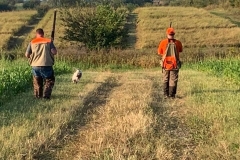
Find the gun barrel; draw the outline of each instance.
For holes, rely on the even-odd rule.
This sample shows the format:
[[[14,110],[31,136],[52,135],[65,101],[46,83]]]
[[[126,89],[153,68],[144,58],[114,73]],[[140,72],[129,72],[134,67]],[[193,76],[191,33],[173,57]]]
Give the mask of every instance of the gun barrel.
[[[56,20],[56,16],[57,10],[54,10],[54,14],[53,23],[51,37],[53,41],[54,39],[55,30]]]

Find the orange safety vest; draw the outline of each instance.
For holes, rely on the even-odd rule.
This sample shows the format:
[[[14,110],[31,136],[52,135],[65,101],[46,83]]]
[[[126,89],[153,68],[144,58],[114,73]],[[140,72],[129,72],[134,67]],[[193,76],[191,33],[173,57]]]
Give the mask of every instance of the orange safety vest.
[[[29,61],[30,65],[33,66],[50,66],[54,65],[54,57],[52,53],[51,52],[50,43],[51,45],[51,39],[46,38],[42,37],[40,37],[32,40],[30,44],[31,45],[32,53],[30,56]]]

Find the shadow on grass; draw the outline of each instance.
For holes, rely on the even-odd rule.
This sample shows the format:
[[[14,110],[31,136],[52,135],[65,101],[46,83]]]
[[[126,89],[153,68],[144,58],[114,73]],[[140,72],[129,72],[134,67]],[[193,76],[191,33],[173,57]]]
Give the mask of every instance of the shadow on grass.
[[[218,16],[222,18],[227,19],[232,23],[238,25],[236,26],[240,27],[240,21],[239,21],[234,20],[226,14],[222,13],[214,12],[209,12],[212,14]]]
[[[58,148],[62,148],[67,143],[76,135],[81,127],[85,126],[87,122],[88,113],[89,114],[91,114],[95,108],[102,106],[107,103],[106,102],[108,97],[113,89],[114,88],[120,85],[115,78],[111,77],[110,77],[95,90],[89,93],[83,101],[82,107],[79,106],[78,110],[76,110],[72,120],[67,124],[63,126],[62,127],[58,136],[55,140],[51,141],[46,144],[42,144],[41,146],[36,152],[33,156],[33,159],[44,160],[50,160],[55,159],[55,155],[58,150]],[[68,139],[65,138],[68,137]]]
[[[137,40],[136,35],[136,28],[137,18],[137,14],[135,13],[131,13],[127,18],[127,22],[125,26],[125,27],[128,31],[128,36],[125,41],[127,47],[130,48],[134,48],[135,45]]]
[[[36,14],[32,16],[28,22],[28,24],[27,25],[23,25],[13,36],[11,36],[7,44],[7,50],[11,50],[17,48],[15,47],[21,46],[25,39],[26,38],[21,36],[29,33],[33,30],[36,25],[37,24],[38,24],[44,15],[41,16],[37,14]]]
[[[153,89],[152,94],[152,101],[150,105],[155,117],[157,122],[155,126],[154,127],[154,131],[153,135],[157,136],[156,137],[155,139],[159,138],[160,139],[165,139],[165,147],[171,152],[173,157],[172,158],[177,160],[178,159],[180,160],[186,151],[187,150],[184,149],[189,148],[187,152],[192,156],[193,156],[193,152],[194,144],[191,140],[191,136],[188,130],[190,130],[183,123],[180,118],[180,117],[170,115],[175,111],[174,107],[180,107],[178,106],[173,106],[178,104],[177,103],[178,99],[165,99],[163,98],[162,89],[161,81],[151,78],[153,82],[152,89]],[[191,157],[186,158],[190,158],[191,160]],[[158,144],[153,144],[156,145]]]

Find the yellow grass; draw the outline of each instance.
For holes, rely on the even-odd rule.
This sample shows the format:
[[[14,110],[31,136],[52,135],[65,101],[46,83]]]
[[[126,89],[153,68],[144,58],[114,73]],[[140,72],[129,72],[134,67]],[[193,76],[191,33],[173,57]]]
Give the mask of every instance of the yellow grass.
[[[30,41],[32,39],[35,37],[35,32],[37,28],[42,28],[44,29],[45,37],[50,38],[51,38],[51,34],[53,25],[53,21],[54,11],[53,8],[51,11],[50,9],[42,19],[34,28],[29,34],[27,38],[25,40],[24,45],[26,46]],[[57,12],[56,22],[55,29],[55,38],[54,43],[58,48],[65,47],[69,45],[69,42],[63,41],[62,41],[60,37],[64,36],[64,28],[60,19],[60,12],[58,9]]]
[[[158,46],[161,39],[166,38],[166,30],[169,26],[170,22],[172,22],[172,27],[174,27],[176,31],[176,38],[182,41],[183,45],[188,46],[206,46],[221,45],[225,46],[230,45],[239,44],[240,30],[237,25],[233,24],[228,20],[211,14],[207,11],[203,9],[190,8],[184,7],[145,7],[143,8],[138,8],[133,12],[137,14],[138,19],[137,28],[137,39],[136,48],[149,48]]]
[[[57,82],[53,92],[53,99],[50,101],[39,101],[31,99],[32,91],[18,96],[3,107],[6,109],[1,112],[0,142],[2,147],[0,155],[2,159],[32,159],[34,154],[35,159],[129,159],[137,160],[142,159],[240,159],[239,144],[240,144],[239,133],[239,106],[238,108],[239,96],[238,87],[229,81],[211,76],[205,73],[187,70],[181,70],[180,73],[177,99],[173,100],[164,100],[162,97],[161,68],[154,70],[143,70],[121,73],[99,72],[83,72],[84,78],[76,85],[70,82],[70,75],[66,75],[57,77]]]
[[[51,141],[57,138],[60,133],[60,128],[67,124],[71,119],[74,114],[79,106],[81,109],[80,102],[82,101],[81,96],[84,97],[90,92],[100,85],[107,78],[107,74],[102,75],[90,72],[85,74],[85,72],[81,83],[76,85],[71,82],[71,75],[56,77],[56,84],[53,91],[52,100],[50,101],[38,100],[34,99],[32,91],[13,97],[12,101],[2,106],[0,116],[1,121],[0,122],[0,159],[7,159],[11,160],[20,159],[32,159],[33,156],[42,145],[48,146]],[[88,82],[92,81],[93,83]],[[82,91],[82,93],[78,92]]]
[[[23,26],[27,25],[31,17],[37,13],[37,11],[35,10],[27,10],[25,11],[20,11],[4,12],[0,12],[0,33],[1,37],[0,42],[0,48],[4,48],[6,45],[6,44],[10,38],[15,33]]]

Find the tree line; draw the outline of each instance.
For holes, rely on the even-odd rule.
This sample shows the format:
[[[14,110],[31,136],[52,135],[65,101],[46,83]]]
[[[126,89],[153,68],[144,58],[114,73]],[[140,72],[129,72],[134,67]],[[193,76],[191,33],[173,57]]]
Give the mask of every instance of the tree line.
[[[234,7],[240,7],[240,0],[160,0],[164,3],[163,4],[167,5],[178,6],[186,6],[201,7],[205,7],[211,5],[215,5]]]
[[[159,1],[161,5],[180,6],[186,6],[201,7],[205,7],[209,5],[216,5],[236,7],[240,7],[240,0],[44,0],[47,1],[49,5],[56,6],[66,6],[76,5],[76,3],[81,4],[87,4],[87,3],[92,5],[101,3],[116,5],[128,4],[132,4],[140,6],[142,6],[146,4],[150,5],[157,1]]]
[[[22,3],[24,9],[29,9],[38,8],[42,3],[45,7],[43,8],[46,9],[46,6],[50,7],[77,6],[75,5],[88,6],[92,6],[102,4],[106,4],[117,7],[119,6],[126,5],[140,6],[156,4],[158,5],[171,6],[186,6],[201,7],[205,7],[211,5],[218,5],[228,7],[240,7],[240,0],[0,0],[0,11],[15,10],[16,8],[16,4],[18,3]]]

